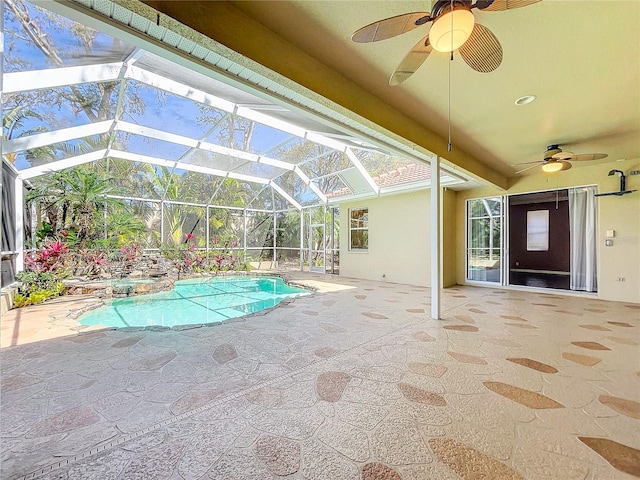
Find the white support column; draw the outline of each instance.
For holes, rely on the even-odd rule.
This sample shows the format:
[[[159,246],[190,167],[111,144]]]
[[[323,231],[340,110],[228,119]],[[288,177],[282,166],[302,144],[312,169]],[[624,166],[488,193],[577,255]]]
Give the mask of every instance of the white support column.
[[[161,236],[160,239],[160,245],[163,245],[165,240],[164,225],[164,200],[161,200],[160,205],[160,232]]]
[[[247,212],[246,208],[244,209],[243,210],[243,244],[245,251],[247,248]],[[263,259],[259,258],[258,260],[259,262]]]
[[[272,212],[273,224],[273,268],[277,268],[277,244],[276,240],[277,236],[277,218],[275,209],[274,208]],[[273,194],[273,189],[272,191],[272,196]]]
[[[300,213],[300,248],[299,252],[300,262],[300,271],[302,272],[304,269],[304,220],[305,210],[301,208]]]
[[[22,178],[18,175],[14,181],[14,197],[15,219],[14,231],[15,239],[15,250],[17,253],[15,259],[15,264],[16,272],[20,272],[24,270],[24,206],[23,183]]]
[[[431,244],[430,253],[431,275],[431,319],[439,319],[441,311],[440,298],[440,283],[441,274],[440,251],[440,234],[441,230],[440,225],[440,157],[436,156],[431,159],[431,175],[430,216],[430,236]]]
[[[210,242],[210,208],[208,204],[205,208],[206,208],[206,247],[205,251],[206,253],[206,262],[207,266],[209,266]]]

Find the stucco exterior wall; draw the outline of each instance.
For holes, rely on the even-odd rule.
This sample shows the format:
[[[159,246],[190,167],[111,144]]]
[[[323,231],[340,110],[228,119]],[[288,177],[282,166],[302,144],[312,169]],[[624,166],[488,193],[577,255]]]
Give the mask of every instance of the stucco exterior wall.
[[[373,198],[340,205],[340,274],[349,277],[425,286],[430,285],[430,227],[430,190],[421,191],[387,196],[383,198]],[[349,251],[349,209],[365,207],[369,209],[369,247],[367,252]]]
[[[598,299],[640,303],[640,191],[628,195],[597,197],[597,219]],[[465,284],[465,208],[467,199],[507,194],[531,192],[590,185],[597,185],[598,193],[617,191],[619,187],[619,176],[607,176],[611,169],[623,170],[627,175],[627,190],[640,189],[640,175],[628,176],[630,170],[640,170],[640,158],[577,168],[553,174],[539,174],[513,178],[507,191],[491,188],[486,188],[456,192],[456,261],[457,283]],[[606,230],[614,230],[613,246],[605,246]]]

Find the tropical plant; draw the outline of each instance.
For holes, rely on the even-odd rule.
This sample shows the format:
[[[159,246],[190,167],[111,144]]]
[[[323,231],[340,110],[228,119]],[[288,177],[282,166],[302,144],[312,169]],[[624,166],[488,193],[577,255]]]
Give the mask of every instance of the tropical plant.
[[[112,244],[117,247],[135,244],[141,245],[139,241],[145,236],[147,229],[143,219],[123,208],[121,204],[116,204],[116,209],[109,209],[110,213],[106,217],[104,226],[106,234],[106,238],[112,240]]]
[[[60,275],[53,272],[35,271],[25,271],[17,274],[16,278],[20,283],[18,289],[18,293],[14,298],[14,306],[19,307],[40,303],[49,298],[61,295],[64,291],[64,286],[61,280]]]
[[[27,202],[38,202],[48,214],[49,221],[52,226],[54,234],[66,229],[75,231],[80,248],[86,246],[87,242],[99,235],[97,213],[103,211],[107,204],[120,202],[106,195],[117,193],[117,189],[109,179],[100,177],[95,173],[82,167],[78,167],[37,178],[34,182],[34,187],[27,196]]]
[[[42,248],[31,255],[25,255],[25,261],[27,268],[30,272],[41,273],[52,273],[61,272],[66,269],[65,260],[65,256],[69,251],[68,247],[65,243],[58,240],[51,240],[44,244]]]

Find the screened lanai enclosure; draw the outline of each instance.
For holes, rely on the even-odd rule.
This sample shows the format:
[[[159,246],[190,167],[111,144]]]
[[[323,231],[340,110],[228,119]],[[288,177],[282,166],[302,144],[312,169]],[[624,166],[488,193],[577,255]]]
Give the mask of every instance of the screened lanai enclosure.
[[[339,264],[340,202],[427,187],[430,181],[429,156],[412,155],[401,144],[312,111],[271,85],[261,85],[261,78],[246,71],[232,75],[233,63],[164,27],[109,2],[58,3],[3,0],[4,53],[2,58],[3,276],[24,268],[24,252],[38,247],[44,240],[56,238],[81,249],[108,251],[133,245],[146,251],[167,252],[190,245],[203,257],[205,266],[219,257],[221,251],[229,252],[237,261],[337,272]],[[440,181],[447,186],[462,179],[444,172]],[[108,22],[83,8],[88,7],[115,20]]]

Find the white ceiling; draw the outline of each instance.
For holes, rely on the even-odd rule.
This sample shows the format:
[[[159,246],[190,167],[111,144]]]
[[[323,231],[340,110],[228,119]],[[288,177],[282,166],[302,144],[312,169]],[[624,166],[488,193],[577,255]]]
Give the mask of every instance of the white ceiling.
[[[510,164],[540,160],[547,145],[555,143],[574,153],[606,153],[610,156],[603,160],[575,163],[574,167],[640,157],[640,2],[633,0],[544,0],[528,7],[500,12],[474,11],[476,21],[491,29],[502,44],[504,55],[502,65],[492,73],[484,74],[473,71],[456,55],[453,62],[448,62],[448,55],[434,52],[413,76],[399,87],[388,87],[388,78],[409,49],[429,31],[427,25],[400,36],[373,44],[354,44],[349,38],[356,29],[380,19],[414,11],[429,11],[430,3],[418,1],[320,1],[298,0],[294,1],[248,1],[232,2],[235,7],[320,61],[446,139],[450,80],[452,147],[461,149],[507,176],[513,176],[518,169]],[[538,99],[530,105],[517,106],[513,103],[519,96],[534,94]]]

